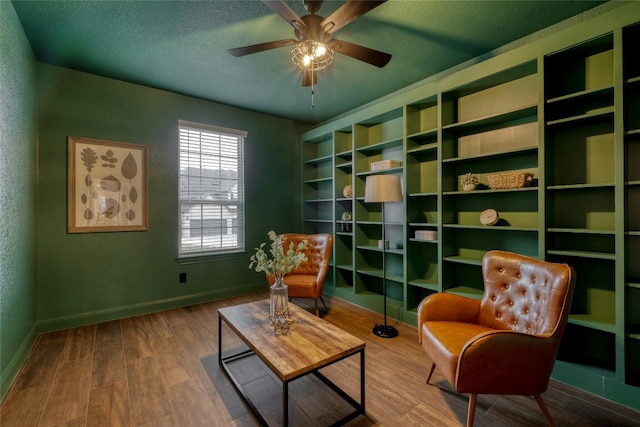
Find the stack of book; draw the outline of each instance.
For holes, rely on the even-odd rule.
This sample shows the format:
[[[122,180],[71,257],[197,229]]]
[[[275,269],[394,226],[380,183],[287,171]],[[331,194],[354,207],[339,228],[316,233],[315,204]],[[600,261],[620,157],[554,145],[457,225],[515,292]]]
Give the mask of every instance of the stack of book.
[[[415,238],[419,240],[436,240],[436,231],[430,230],[416,230],[415,233]]]

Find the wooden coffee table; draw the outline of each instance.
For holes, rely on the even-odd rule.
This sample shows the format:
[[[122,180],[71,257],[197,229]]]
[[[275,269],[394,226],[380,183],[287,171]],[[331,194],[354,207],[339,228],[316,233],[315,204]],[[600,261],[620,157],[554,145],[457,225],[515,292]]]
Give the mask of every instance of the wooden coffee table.
[[[284,336],[275,336],[268,317],[269,311],[269,301],[265,300],[219,309],[218,346],[219,363],[238,391],[256,414],[262,425],[267,425],[266,421],[251,401],[247,392],[235,377],[229,368],[228,363],[241,358],[256,355],[282,382],[282,417],[284,426],[288,425],[289,382],[312,373],[330,387],[353,407],[354,411],[337,421],[334,425],[342,424],[365,412],[365,342],[350,334],[290,303],[290,309],[294,322],[288,335]],[[360,402],[357,401],[317,370],[356,354],[360,354]],[[223,355],[222,340],[222,326],[224,321],[249,348],[234,354]]]

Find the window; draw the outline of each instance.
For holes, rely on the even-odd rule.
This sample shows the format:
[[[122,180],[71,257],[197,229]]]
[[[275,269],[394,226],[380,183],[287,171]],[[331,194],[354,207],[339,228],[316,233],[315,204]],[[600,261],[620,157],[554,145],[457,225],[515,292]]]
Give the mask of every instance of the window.
[[[180,163],[179,200],[180,221],[179,256],[203,255],[244,251],[244,182],[243,151],[246,132],[179,120]]]

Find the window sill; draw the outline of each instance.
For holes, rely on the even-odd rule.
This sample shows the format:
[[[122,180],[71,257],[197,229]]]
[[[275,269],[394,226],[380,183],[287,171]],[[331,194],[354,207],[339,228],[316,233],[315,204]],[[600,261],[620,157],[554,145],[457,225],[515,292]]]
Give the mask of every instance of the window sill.
[[[177,256],[175,259],[178,265],[185,265],[202,263],[215,262],[225,261],[239,259],[245,259],[249,254],[245,251],[240,251],[238,252],[233,252],[214,254],[216,253],[204,254],[198,254]]]

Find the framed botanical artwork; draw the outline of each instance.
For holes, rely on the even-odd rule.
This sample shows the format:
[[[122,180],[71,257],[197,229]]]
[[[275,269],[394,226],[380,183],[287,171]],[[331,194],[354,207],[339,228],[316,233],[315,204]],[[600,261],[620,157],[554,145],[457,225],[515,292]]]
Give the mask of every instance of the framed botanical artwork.
[[[68,174],[67,183],[68,199],[67,228],[69,233],[107,232],[124,231],[139,231],[148,229],[147,163],[146,146],[77,137],[68,137]]]

